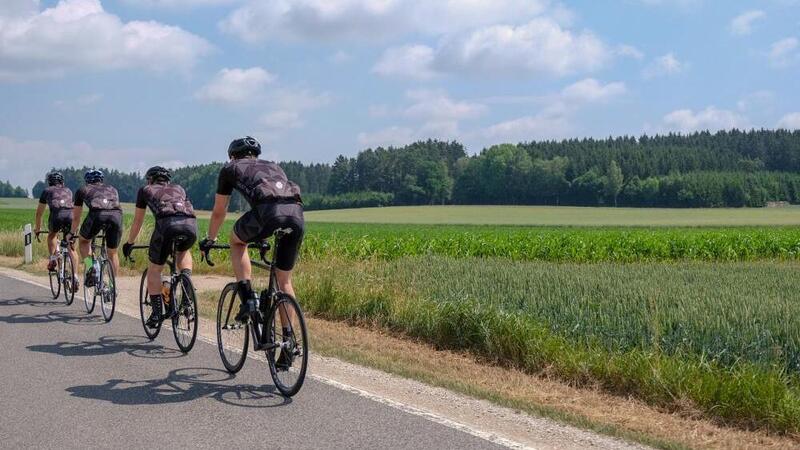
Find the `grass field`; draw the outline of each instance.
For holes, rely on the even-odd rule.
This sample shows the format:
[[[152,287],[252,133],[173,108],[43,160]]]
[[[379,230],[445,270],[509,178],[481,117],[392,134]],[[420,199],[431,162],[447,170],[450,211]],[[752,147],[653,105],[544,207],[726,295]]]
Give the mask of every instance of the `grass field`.
[[[590,207],[505,206],[504,206],[414,206],[410,207],[396,207],[317,211],[307,212],[306,217],[309,222],[423,224],[469,224],[547,226],[721,226],[790,225],[800,225],[800,207],[771,208],[701,209],[598,208]]]
[[[544,211],[561,224],[575,225],[576,212],[586,215],[581,227],[490,225],[426,225],[318,222],[327,214],[356,221],[359,211],[328,211],[310,214],[297,283],[305,308],[317,316],[390,330],[445,348],[469,351],[491,362],[556,377],[578,385],[598,386],[676,411],[692,410],[727,424],[800,434],[800,230],[781,214],[798,214],[798,209],[720,210],[713,216],[731,226],[693,226],[710,217],[707,210],[624,210],[569,208],[562,212],[548,208],[520,208],[523,212]],[[21,256],[20,226],[32,219],[32,209],[0,207],[0,254]],[[429,221],[446,222],[452,211],[478,211],[484,207],[409,209],[424,211]],[[230,273],[226,252],[217,252],[215,273]],[[385,222],[400,220],[395,208],[367,210],[366,215],[387,211]],[[493,211],[508,223],[523,217],[501,212],[516,208],[500,208]],[[142,251],[129,269],[142,270],[146,257]],[[139,241],[146,241],[152,226],[149,221]],[[200,218],[200,235],[205,233],[208,219]],[[196,273],[213,271],[198,261]],[[44,255],[44,244],[36,244],[36,255]],[[233,222],[228,220],[221,235],[225,237]],[[757,226],[745,220],[760,220],[769,225]]]

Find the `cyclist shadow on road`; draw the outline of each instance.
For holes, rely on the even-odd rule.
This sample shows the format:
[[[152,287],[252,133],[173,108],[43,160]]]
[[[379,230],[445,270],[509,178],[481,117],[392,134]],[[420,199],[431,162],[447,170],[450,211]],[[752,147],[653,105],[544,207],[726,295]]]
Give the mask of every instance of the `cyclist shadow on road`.
[[[102,325],[106,323],[100,316],[92,316],[76,312],[50,311],[52,312],[32,315],[22,314],[13,314],[5,316],[0,316],[0,322],[12,324],[40,324],[56,322],[62,322],[71,325]]]
[[[51,307],[61,305],[66,306],[64,302],[59,300],[54,300],[50,299],[49,301],[39,300],[30,298],[20,297],[10,299],[4,299],[0,300],[0,306],[23,306],[46,307]]]
[[[152,343],[149,339],[139,336],[104,336],[95,341],[67,342],[60,342],[49,344],[32,345],[25,348],[31,351],[55,354],[68,357],[77,356],[103,356],[121,353],[126,353],[132,356],[146,358],[162,359],[177,358],[184,355],[180,351]]]
[[[250,408],[267,408],[288,405],[292,400],[277,393],[273,386],[259,386],[240,384],[226,384],[236,376],[219,369],[203,368],[183,368],[173,370],[164,378],[135,381],[112,379],[101,385],[87,385],[70,387],[66,389],[72,396],[83,398],[106,401],[121,405],[137,405],[187,402],[203,398],[211,398],[226,404]]]

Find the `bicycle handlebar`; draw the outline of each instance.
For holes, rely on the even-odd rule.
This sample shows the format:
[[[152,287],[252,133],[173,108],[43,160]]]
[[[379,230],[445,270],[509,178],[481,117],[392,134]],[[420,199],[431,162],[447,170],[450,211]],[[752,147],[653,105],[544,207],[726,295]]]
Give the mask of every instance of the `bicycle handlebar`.
[[[149,246],[145,245],[135,245],[131,247],[131,250],[138,250],[145,249],[149,249]],[[126,261],[135,262],[135,260],[129,255],[127,256],[125,256]]]
[[[214,267],[215,263],[210,258],[210,251],[214,249],[229,249],[232,247],[228,244],[214,244],[201,251],[201,261],[205,261],[210,267]],[[258,249],[261,260],[266,264],[269,264],[266,258],[266,253],[270,250],[271,246],[269,242],[264,241],[260,242],[247,244],[247,249]]]

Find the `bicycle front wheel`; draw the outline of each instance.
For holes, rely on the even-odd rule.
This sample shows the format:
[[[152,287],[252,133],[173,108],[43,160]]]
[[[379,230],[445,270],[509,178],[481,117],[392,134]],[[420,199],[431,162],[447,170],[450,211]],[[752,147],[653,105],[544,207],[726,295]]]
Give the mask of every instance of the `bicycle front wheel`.
[[[83,291],[84,293],[84,302],[87,313],[91,314],[93,312],[95,305],[95,298],[97,287],[95,286],[91,287],[87,286],[86,281],[86,277],[84,277]],[[96,285],[96,279],[95,282]]]
[[[237,373],[243,366],[247,355],[249,340],[249,329],[248,324],[239,322],[235,320],[238,310],[238,301],[237,287],[236,283],[229,283],[223,290],[219,300],[217,311],[217,328],[218,348],[223,364],[228,372]]]
[[[147,268],[142,273],[142,280],[139,284],[139,316],[142,320],[142,328],[144,328],[144,333],[151,341],[156,338],[161,331],[161,322],[158,322],[158,325],[154,328],[147,327],[147,320],[150,316],[150,312],[153,310],[152,303],[150,303],[150,294],[147,290]]]
[[[55,271],[48,271],[49,276],[49,280],[51,292],[53,299],[57,299],[59,296],[61,288],[60,268],[57,266]]]
[[[111,262],[106,260],[101,265],[101,274],[98,289],[95,290],[95,294],[100,296],[102,313],[106,322],[110,322],[114,315],[116,299],[116,288],[114,272]]]
[[[75,293],[77,289],[75,282],[77,280],[75,272],[75,265],[70,254],[66,252],[63,262],[63,286],[65,302],[68,306],[72,304],[74,300]]]
[[[307,332],[303,314],[299,305],[294,298],[287,294],[281,294],[271,307],[267,324],[267,344],[266,355],[271,375],[277,389],[285,396],[293,396],[299,391],[303,384],[306,373],[308,361],[308,347]]]
[[[172,288],[172,301],[175,302],[175,312],[172,318],[172,324],[173,332],[177,345],[183,353],[188,353],[192,348],[196,340],[198,323],[196,293],[191,280],[187,275],[181,274],[178,278],[176,283]]]

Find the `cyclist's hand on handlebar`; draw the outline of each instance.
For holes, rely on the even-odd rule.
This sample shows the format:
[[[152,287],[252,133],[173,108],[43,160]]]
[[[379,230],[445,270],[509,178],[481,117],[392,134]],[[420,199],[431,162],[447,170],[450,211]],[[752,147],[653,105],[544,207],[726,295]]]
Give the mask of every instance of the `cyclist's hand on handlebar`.
[[[123,246],[123,254],[126,259],[130,259],[134,244],[126,242]]]
[[[214,238],[214,240],[207,238],[203,238],[199,243],[199,248],[201,252],[206,253],[216,244],[216,240]]]

